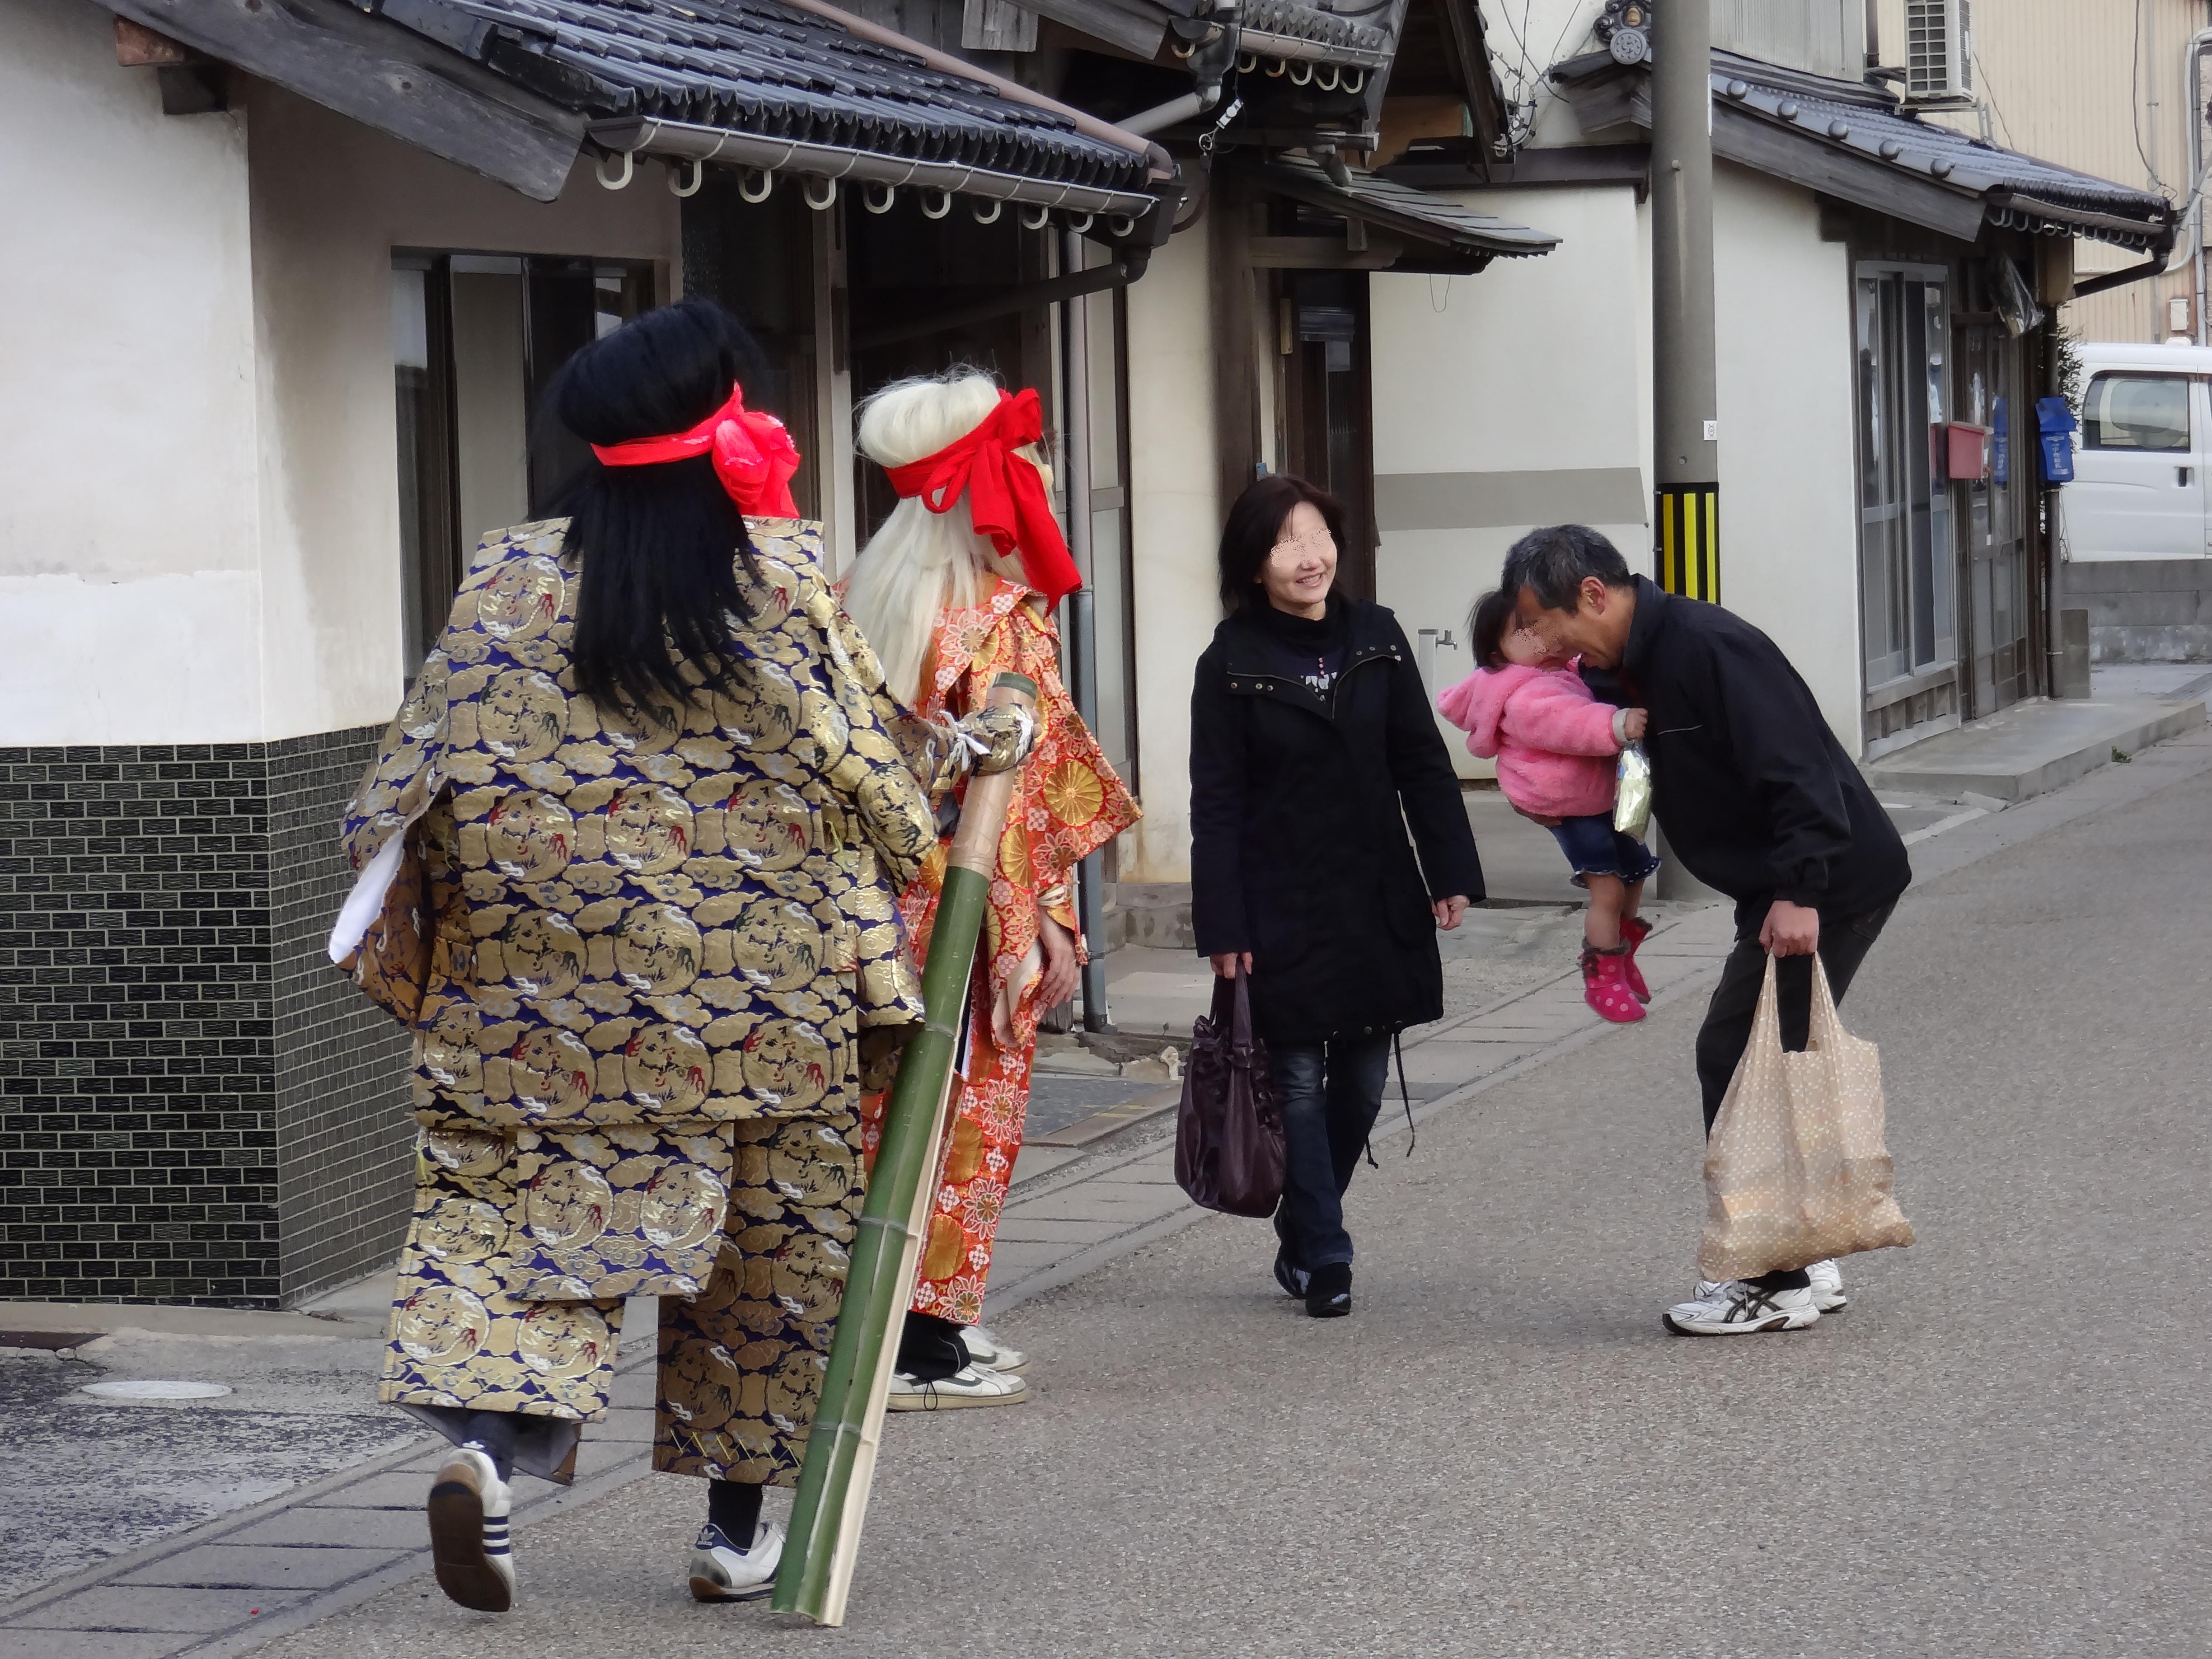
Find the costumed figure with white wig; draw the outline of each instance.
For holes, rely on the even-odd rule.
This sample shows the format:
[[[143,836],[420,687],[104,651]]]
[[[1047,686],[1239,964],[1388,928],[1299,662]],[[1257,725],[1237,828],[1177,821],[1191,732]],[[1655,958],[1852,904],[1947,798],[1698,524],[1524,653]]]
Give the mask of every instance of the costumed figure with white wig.
[[[870,397],[860,411],[858,448],[884,469],[901,501],[860,556],[844,586],[845,608],[883,663],[886,688],[925,729],[981,710],[995,677],[1011,670],[1036,684],[1038,732],[1003,834],[969,1008],[965,1055],[889,1404],[907,1410],[1018,1403],[1027,1391],[1017,1372],[1026,1361],[979,1327],[993,1247],[1022,1138],[1040,1017],[1073,995],[1085,953],[1072,896],[1075,866],[1137,820],[1139,809],[1077,714],[1060,675],[1053,607],[1081,580],[1052,511],[1036,392],[1009,393],[974,369],[899,382]],[[945,865],[942,841],[900,901],[918,959],[925,960]],[[886,1096],[872,1087],[862,1101],[863,1135],[872,1152]]]

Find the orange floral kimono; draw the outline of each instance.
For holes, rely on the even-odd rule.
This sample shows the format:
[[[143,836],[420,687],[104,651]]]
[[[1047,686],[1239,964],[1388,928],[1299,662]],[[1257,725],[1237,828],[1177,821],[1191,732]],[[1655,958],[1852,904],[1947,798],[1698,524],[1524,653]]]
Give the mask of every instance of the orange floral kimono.
[[[1086,959],[1073,901],[1072,878],[1076,864],[1138,820],[1139,807],[1080,720],[1060,677],[1055,628],[1032,588],[1000,577],[994,592],[976,607],[949,610],[940,617],[915,712],[926,720],[947,711],[957,718],[981,707],[996,675],[1007,670],[1026,675],[1039,686],[1039,740],[1021,775],[1006,825],[978,956],[967,1054],[911,1308],[963,1326],[980,1320],[994,1242],[1022,1139],[1037,1030],[1042,956],[1037,939],[1040,908],[1076,937],[1079,959]],[[939,842],[900,901],[918,964],[925,962],[945,869],[945,847]],[[878,1147],[886,1093],[872,1091],[862,1100],[864,1145],[871,1161]]]

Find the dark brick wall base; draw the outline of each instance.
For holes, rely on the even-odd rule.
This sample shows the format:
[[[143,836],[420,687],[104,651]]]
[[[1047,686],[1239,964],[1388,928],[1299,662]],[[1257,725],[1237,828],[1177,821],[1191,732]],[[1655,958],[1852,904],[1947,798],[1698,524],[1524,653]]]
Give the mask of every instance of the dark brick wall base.
[[[405,1210],[405,1037],[330,969],[321,951],[347,878],[334,842],[339,813],[380,733],[368,727],[269,744],[0,750],[0,1297],[278,1305],[373,1267],[396,1247]]]

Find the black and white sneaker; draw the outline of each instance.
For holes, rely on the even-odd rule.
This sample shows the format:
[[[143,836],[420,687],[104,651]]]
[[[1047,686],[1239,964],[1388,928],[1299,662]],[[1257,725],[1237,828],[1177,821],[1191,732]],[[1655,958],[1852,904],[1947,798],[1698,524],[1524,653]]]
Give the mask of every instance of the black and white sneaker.
[[[452,1601],[477,1611],[504,1613],[514,1606],[515,1578],[509,1543],[510,1488],[499,1478],[489,1454],[471,1444],[456,1449],[439,1471],[428,1497],[427,1507],[436,1580]]]
[[[1009,1346],[987,1328],[979,1324],[964,1328],[958,1334],[969,1363],[1005,1374],[1018,1372],[1029,1364],[1027,1353]]]
[[[1351,1263],[1326,1263],[1310,1271],[1305,1302],[1307,1314],[1315,1318],[1347,1316],[1352,1310],[1351,1291],[1352,1275]]]
[[[1821,1316],[1810,1288],[1765,1290],[1747,1281],[1700,1282],[1695,1299],[1668,1308],[1662,1321],[1674,1333],[1687,1335],[1723,1335],[1807,1328]]]
[[[1030,1396],[1025,1379],[971,1364],[947,1377],[926,1381],[907,1372],[894,1372],[886,1397],[887,1411],[933,1411],[1018,1405]]]
[[[1823,1315],[1839,1311],[1849,1306],[1849,1299],[1844,1290],[1842,1276],[1836,1262],[1831,1258],[1809,1264],[1806,1270],[1815,1304]]]
[[[1290,1258],[1286,1249],[1279,1249],[1273,1266],[1273,1272],[1276,1281],[1287,1295],[1295,1300],[1303,1300],[1307,1293],[1309,1275],[1306,1270],[1295,1265]]]
[[[766,1595],[772,1591],[785,1540],[785,1529],[776,1522],[760,1521],[749,1547],[740,1550],[710,1521],[697,1535],[689,1569],[689,1587],[695,1599],[702,1601],[746,1601]]]

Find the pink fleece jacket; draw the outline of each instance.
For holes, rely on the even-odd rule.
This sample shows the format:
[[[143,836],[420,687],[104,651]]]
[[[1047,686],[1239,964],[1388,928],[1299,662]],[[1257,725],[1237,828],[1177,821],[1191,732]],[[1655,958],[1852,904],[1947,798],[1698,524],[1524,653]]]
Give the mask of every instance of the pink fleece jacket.
[[[1616,768],[1612,761],[1622,746],[1614,735],[1613,708],[1598,702],[1573,669],[1547,670],[1528,665],[1510,665],[1479,670],[1441,695],[1438,708],[1453,724],[1468,732],[1468,748],[1479,757],[1496,759],[1500,787],[1513,805],[1528,812],[1565,817],[1611,812],[1614,803]]]

